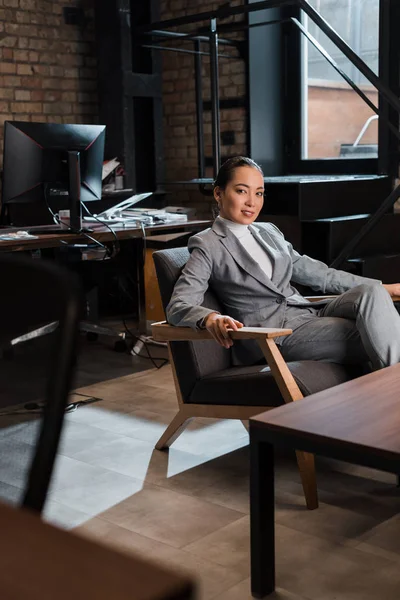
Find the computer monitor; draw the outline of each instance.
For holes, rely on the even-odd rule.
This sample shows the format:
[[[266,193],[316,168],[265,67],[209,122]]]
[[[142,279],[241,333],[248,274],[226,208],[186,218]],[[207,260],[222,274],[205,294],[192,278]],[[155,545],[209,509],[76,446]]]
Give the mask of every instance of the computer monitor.
[[[2,223],[8,214],[8,223],[19,226],[43,225],[53,222],[52,214],[61,209],[70,209],[70,230],[81,230],[81,202],[88,202],[101,199],[102,183],[102,169],[104,153],[105,125],[58,124],[6,121],[4,131],[3,175],[2,198]]]

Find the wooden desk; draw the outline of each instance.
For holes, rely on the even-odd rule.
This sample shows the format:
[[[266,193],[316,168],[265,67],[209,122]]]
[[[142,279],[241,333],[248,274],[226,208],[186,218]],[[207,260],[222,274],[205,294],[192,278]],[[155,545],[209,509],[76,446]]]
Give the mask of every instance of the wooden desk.
[[[277,408],[250,419],[251,471],[250,496],[251,532],[251,566],[252,592],[255,597],[261,598],[273,592],[275,587],[274,512],[274,477],[273,448],[275,444],[326,456],[398,474],[400,470],[400,411],[399,407],[400,385],[400,363],[309,396],[301,400]]]
[[[63,233],[61,232],[49,235],[39,235],[37,238],[24,240],[0,240],[0,251],[20,251],[50,248],[54,248],[65,246],[65,243],[76,244],[90,242],[86,236],[82,234]],[[145,228],[146,237],[158,233],[170,233],[173,231],[193,231],[205,229],[210,225],[211,220],[193,220],[185,222],[180,222],[147,226]],[[141,227],[113,225],[112,229],[119,240],[142,239],[143,235]],[[90,224],[91,231],[90,236],[101,242],[111,242],[116,239],[112,232],[105,226],[94,224]],[[25,228],[20,228],[13,228],[16,230]],[[4,231],[0,229],[0,233]]]
[[[193,583],[188,577],[166,569],[141,558],[122,554],[84,538],[45,523],[37,516],[21,509],[16,509],[0,504],[0,553],[2,563],[0,573],[0,597],[9,600],[86,600],[90,599],[101,600],[189,600],[193,598]]]
[[[136,271],[133,278],[138,282],[136,289],[136,299],[138,310],[138,333],[147,333],[145,288],[144,277],[144,266],[143,261],[145,242],[142,229],[138,227],[116,225],[112,226],[115,236],[109,228],[96,223],[89,226],[92,231],[89,235],[102,243],[113,242],[116,236],[120,242],[128,243],[134,241],[132,245],[132,265],[136,265]],[[48,235],[40,235],[36,238],[24,240],[0,240],[0,251],[13,252],[66,247],[66,243],[71,245],[91,242],[84,234],[60,233]],[[152,225],[145,227],[146,238],[156,234],[189,231],[200,231],[208,227],[213,222],[209,220],[191,220],[186,222],[178,221],[174,223]],[[16,229],[25,229],[21,227]]]

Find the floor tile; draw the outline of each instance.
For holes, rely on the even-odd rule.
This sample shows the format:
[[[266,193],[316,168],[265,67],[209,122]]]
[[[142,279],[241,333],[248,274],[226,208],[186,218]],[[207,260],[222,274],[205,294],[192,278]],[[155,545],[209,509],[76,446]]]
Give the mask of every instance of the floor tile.
[[[59,503],[52,500],[47,500],[43,513],[43,520],[63,529],[71,529],[77,527],[91,519],[91,515],[76,509],[74,509]]]
[[[244,577],[249,573],[250,557],[250,541],[249,537],[250,529],[250,520],[248,515],[209,534],[204,536],[200,539],[185,546],[184,549],[188,552],[209,560],[214,563],[243,572]]]
[[[143,485],[142,481],[114,472],[96,467],[91,467],[92,471],[87,472],[87,478],[83,477],[85,469],[80,470],[82,477],[78,478],[73,474],[69,473],[69,483],[64,476],[63,484],[57,488],[52,490],[49,496],[49,500],[52,500],[70,508],[78,510],[92,516],[97,515],[118,504],[127,498],[131,498],[140,492]],[[86,468],[90,465],[84,465]]]
[[[187,572],[196,580],[198,588],[197,600],[210,600],[217,595],[230,588],[243,579],[242,575],[233,570],[219,566],[211,562],[161,542],[153,540],[106,521],[101,518],[95,518],[75,530],[76,533],[90,537],[126,553],[140,554],[142,558],[147,558],[159,562],[164,566]]]
[[[242,517],[241,513],[181,494],[152,485],[148,485],[139,493],[103,513],[102,518],[130,530],[178,548],[182,547]]]

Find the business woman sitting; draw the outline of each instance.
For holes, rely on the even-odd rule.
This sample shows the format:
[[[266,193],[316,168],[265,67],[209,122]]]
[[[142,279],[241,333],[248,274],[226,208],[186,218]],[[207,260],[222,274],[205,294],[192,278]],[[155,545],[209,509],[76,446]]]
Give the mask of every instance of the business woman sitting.
[[[166,309],[168,322],[173,325],[206,328],[219,344],[227,348],[233,346],[227,330],[250,326],[289,328],[294,332],[290,335],[276,340],[286,361],[305,360],[318,360],[345,364],[366,363],[375,370],[400,362],[400,318],[390,297],[400,296],[400,284],[383,285],[380,281],[353,275],[346,272],[330,268],[322,262],[297,253],[276,226],[271,223],[255,222],[262,208],[264,199],[264,181],[262,169],[251,159],[244,157],[234,157],[222,165],[214,185],[214,196],[220,211],[211,228],[194,235],[189,241],[190,257],[175,287],[169,304]],[[255,341],[235,343],[233,350],[236,364],[254,364],[264,357]],[[323,294],[340,294],[336,298],[315,303],[308,302],[290,282],[306,285]],[[223,315],[202,305],[208,285],[212,288],[227,314]]]

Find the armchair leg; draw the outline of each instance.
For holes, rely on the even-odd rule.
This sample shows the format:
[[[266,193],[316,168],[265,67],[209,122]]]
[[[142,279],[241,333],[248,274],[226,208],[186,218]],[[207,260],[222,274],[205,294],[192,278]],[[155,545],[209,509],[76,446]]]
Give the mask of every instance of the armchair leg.
[[[306,502],[307,507],[310,511],[318,508],[318,497],[316,477],[314,455],[312,454],[301,451],[296,451],[296,456]]]
[[[192,419],[194,417],[189,417],[182,412],[184,411],[179,411],[173,419],[161,437],[156,444],[155,447],[158,450],[162,450],[170,446],[181,434]]]

